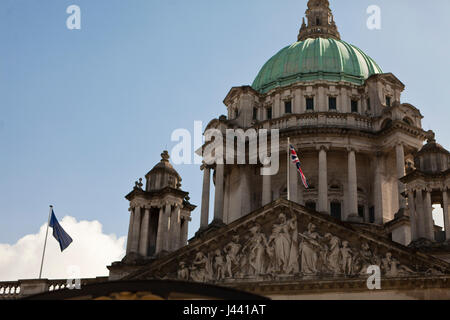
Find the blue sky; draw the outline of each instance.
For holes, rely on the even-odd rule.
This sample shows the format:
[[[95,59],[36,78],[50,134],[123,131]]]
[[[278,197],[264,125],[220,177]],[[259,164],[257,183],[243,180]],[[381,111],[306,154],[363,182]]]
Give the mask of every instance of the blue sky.
[[[171,133],[178,128],[193,130],[194,120],[207,121],[227,112],[222,101],[232,86],[251,84],[263,64],[281,48],[295,41],[306,6],[306,1],[294,0],[126,0],[1,0],[0,5],[0,217],[0,243],[13,243],[26,234],[35,233],[47,218],[49,204],[53,204],[58,217],[70,215],[80,220],[98,220],[104,225],[104,232],[125,236],[128,228],[128,204],[124,197],[131,189],[136,179],[145,175],[159,160],[161,151],[175,146],[170,140]],[[402,99],[420,108],[424,116],[424,129],[434,129],[439,142],[449,149],[450,135],[446,119],[450,118],[448,101],[450,65],[448,61],[450,46],[448,39],[450,2],[446,0],[433,0],[432,4],[419,0],[338,0],[331,3],[342,39],[359,47],[377,61],[385,72],[392,72],[407,86]],[[183,188],[191,193],[192,203],[200,204],[202,177],[197,165],[176,167],[183,178]],[[366,8],[373,4],[380,5],[382,12],[382,30],[372,32],[366,28]],[[80,5],[82,15],[82,30],[72,32],[66,28],[66,8],[72,4]],[[195,210],[190,230],[191,236],[198,228],[199,210]]]

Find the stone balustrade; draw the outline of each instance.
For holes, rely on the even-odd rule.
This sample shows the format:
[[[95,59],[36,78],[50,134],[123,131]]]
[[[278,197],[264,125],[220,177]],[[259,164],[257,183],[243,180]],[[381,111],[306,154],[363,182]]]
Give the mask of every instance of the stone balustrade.
[[[0,300],[13,300],[36,294],[42,293],[50,291],[54,291],[66,289],[67,285],[67,279],[54,280],[42,279],[36,279],[34,280],[26,280],[12,281],[0,282]],[[108,277],[96,277],[98,278],[81,279],[81,288],[82,286],[94,283],[104,282],[108,281]]]
[[[303,128],[319,126],[320,127],[332,127],[356,129],[370,131],[374,131],[374,124],[371,118],[355,114],[348,114],[328,112],[320,113],[314,112],[316,113],[296,114],[289,115],[282,117],[257,123],[255,126],[256,129],[285,129],[297,127],[298,128]]]
[[[16,299],[20,296],[21,287],[20,289],[20,283],[19,281],[11,282],[13,281],[9,282],[0,282],[0,300],[5,300],[5,299],[9,300]]]

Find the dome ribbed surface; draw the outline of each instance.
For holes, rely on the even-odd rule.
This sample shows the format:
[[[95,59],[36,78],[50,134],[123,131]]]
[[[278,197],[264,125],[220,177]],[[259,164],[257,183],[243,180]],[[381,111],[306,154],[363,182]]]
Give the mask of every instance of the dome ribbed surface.
[[[344,81],[359,85],[362,85],[367,78],[374,74],[378,74],[383,73],[381,69],[373,59],[368,56],[358,48],[341,40],[332,39],[316,38],[295,43],[282,49],[265,64],[254,81],[252,87],[263,94],[273,89],[279,87],[287,86],[297,82],[306,81],[324,80],[340,82]]]

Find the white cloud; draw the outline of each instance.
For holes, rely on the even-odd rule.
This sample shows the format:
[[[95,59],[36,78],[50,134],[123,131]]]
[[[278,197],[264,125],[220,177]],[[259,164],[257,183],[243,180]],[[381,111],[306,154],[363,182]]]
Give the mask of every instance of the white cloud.
[[[107,235],[103,233],[101,223],[97,221],[77,221],[74,217],[66,216],[59,222],[65,231],[72,237],[73,241],[67,249],[61,253],[58,243],[52,234],[52,228],[49,228],[49,232],[42,277],[50,279],[63,279],[70,278],[71,266],[75,266],[79,268],[82,278],[91,278],[99,276],[107,276],[109,271],[106,267],[115,261],[121,260],[125,254],[125,237],[118,238],[114,235]],[[46,224],[40,227],[39,233],[27,235],[22,238],[14,245],[6,244],[0,244],[0,281],[12,281],[20,279],[38,279],[46,228]]]

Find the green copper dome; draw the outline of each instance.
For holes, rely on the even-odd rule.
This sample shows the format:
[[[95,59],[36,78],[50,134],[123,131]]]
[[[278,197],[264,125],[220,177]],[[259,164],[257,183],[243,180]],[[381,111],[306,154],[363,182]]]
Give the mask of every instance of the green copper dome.
[[[296,43],[283,49],[270,59],[263,67],[253,83],[252,87],[259,92],[265,93],[272,89],[279,87],[287,86],[296,82],[305,81],[323,80],[334,81],[345,81],[359,85],[363,84],[366,79],[372,75],[382,73],[381,69],[374,60],[373,60],[358,48],[341,40],[331,39],[317,38],[315,39],[307,39]]]

